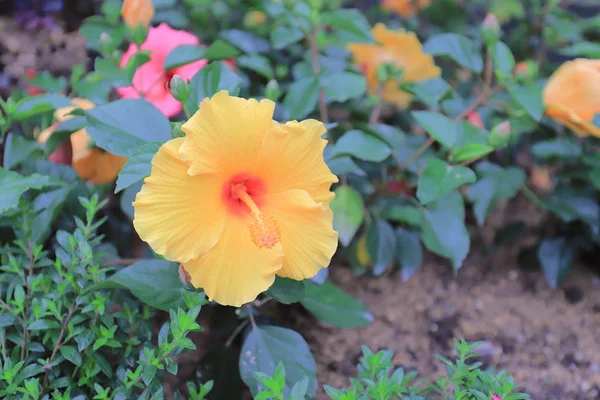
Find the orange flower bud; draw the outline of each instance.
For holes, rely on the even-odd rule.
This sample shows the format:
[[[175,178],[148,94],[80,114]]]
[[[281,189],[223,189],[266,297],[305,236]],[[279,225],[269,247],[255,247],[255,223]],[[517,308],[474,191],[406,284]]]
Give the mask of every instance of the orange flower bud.
[[[542,167],[534,166],[531,172],[530,179],[532,185],[538,190],[544,192],[549,192],[553,187],[553,185],[549,169],[546,167]]]
[[[179,277],[181,281],[184,285],[188,285],[191,284],[191,277],[187,271],[184,268],[182,264],[180,264],[178,269]]]
[[[152,0],[124,0],[124,2],[121,13],[123,19],[133,30],[140,24],[145,28],[149,26],[154,14],[154,9],[152,4]]]

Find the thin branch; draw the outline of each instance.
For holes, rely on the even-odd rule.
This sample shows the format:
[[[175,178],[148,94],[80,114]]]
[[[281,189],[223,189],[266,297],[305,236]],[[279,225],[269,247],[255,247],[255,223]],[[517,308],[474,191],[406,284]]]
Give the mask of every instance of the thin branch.
[[[369,124],[372,125],[376,124],[380,121],[379,120],[383,107],[384,103],[383,98],[382,99],[384,89],[382,85],[378,87],[376,95],[378,96],[378,101],[376,105],[374,107],[370,115],[369,120]]]
[[[75,310],[76,306],[75,302],[73,302],[72,306],[71,306],[65,319],[62,324],[61,331],[58,338],[55,346],[52,353],[48,364],[52,363],[52,362],[56,355],[60,347],[63,343],[62,342],[69,322]]]
[[[144,260],[140,258],[124,258],[122,259],[113,259],[105,261],[102,265],[102,266],[107,267],[105,266],[120,265],[130,265],[138,262]]]
[[[245,321],[238,325],[234,331],[232,333],[227,340],[225,344],[226,347],[230,347],[233,342],[235,339],[243,330],[248,324],[250,320],[245,320]]]

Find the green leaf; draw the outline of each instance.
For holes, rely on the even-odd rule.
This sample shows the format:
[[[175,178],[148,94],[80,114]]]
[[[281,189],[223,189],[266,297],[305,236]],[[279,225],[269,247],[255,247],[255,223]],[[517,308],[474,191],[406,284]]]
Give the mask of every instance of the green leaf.
[[[334,228],[339,234],[339,240],[343,246],[347,247],[356,233],[363,221],[364,215],[364,206],[362,198],[357,191],[350,187],[344,186],[340,186],[335,191],[335,197],[331,203],[330,206],[334,214],[333,223]]]
[[[45,187],[61,185],[61,182],[50,177],[34,174],[26,177],[15,172],[9,171],[0,167],[0,216],[8,211],[17,209],[20,198],[27,190],[34,189],[40,189]]]
[[[423,46],[423,52],[435,55],[441,55],[450,57],[459,64],[472,71],[478,73],[482,72],[483,68],[483,60],[479,50],[474,42],[467,37],[451,33],[443,33],[431,37]]]
[[[206,58],[210,60],[224,60],[232,57],[236,57],[240,52],[233,46],[227,42],[220,39],[217,39],[210,45],[206,52]]]
[[[270,31],[270,40],[272,45],[275,50],[280,50],[285,48],[292,44],[297,42],[302,39],[304,35],[301,29],[297,27],[293,26],[278,26],[271,30]]]
[[[40,114],[53,111],[59,108],[72,105],[69,99],[62,95],[52,93],[50,94],[43,94],[38,96],[26,97],[17,103],[16,109],[12,117],[16,121],[20,121],[31,117]]]
[[[233,29],[220,32],[219,36],[243,51],[245,53],[253,54],[256,53],[267,53],[270,49],[269,42],[266,40],[249,32]]]
[[[310,281],[304,281],[306,288],[306,298],[300,302],[306,309],[318,319],[340,328],[354,328],[368,325],[375,319],[365,305],[351,296],[346,294],[339,289],[331,282],[327,281],[322,285],[318,285]]]
[[[46,240],[51,229],[54,221],[62,210],[68,197],[74,186],[69,186],[52,190],[38,195],[33,202],[33,209],[36,214],[33,219],[30,237],[31,242],[35,244],[41,244]]]
[[[117,193],[133,184],[138,182],[150,175],[152,165],[151,162],[154,156],[162,144],[161,142],[150,142],[135,150],[131,157],[126,162],[118,176],[116,184],[115,193]]]
[[[340,157],[332,160],[328,160],[327,164],[334,175],[344,175],[355,174],[359,176],[367,176],[366,172],[359,167],[352,159],[351,157]]]
[[[166,71],[206,58],[206,49],[197,45],[185,44],[176,47],[168,54],[164,61],[164,68]]]
[[[75,348],[76,347],[63,345],[59,347],[59,350],[62,356],[66,359],[72,363],[77,366],[81,366],[82,364],[82,358],[80,354]]]
[[[544,199],[543,203],[546,208],[564,221],[568,223],[578,220],[584,221],[594,235],[597,239],[600,234],[600,206],[593,191],[588,189],[576,189],[568,187],[560,187],[549,197]]]
[[[325,12],[320,15],[321,18],[321,22],[334,28],[337,32],[337,37],[344,42],[348,42],[369,43],[374,41],[370,25],[363,13],[355,9],[339,9],[331,12]]]
[[[58,321],[54,320],[46,319],[37,319],[29,324],[26,328],[30,331],[41,330],[60,329],[61,325]]]
[[[600,58],[600,44],[594,42],[582,41],[573,44],[567,47],[560,50],[560,53],[566,56],[575,57],[582,57],[587,58],[596,59]]]
[[[470,240],[469,233],[464,222],[464,204],[461,196],[456,192],[452,192],[430,205],[423,211],[421,224],[422,230],[422,239],[424,244],[431,251],[446,258],[451,259],[455,272],[460,268],[469,251],[470,245]]]
[[[393,228],[391,226],[388,222],[382,219],[374,218],[369,228],[367,235],[367,247],[369,255],[372,261],[372,271],[375,276],[379,276],[384,273],[394,260],[395,254],[396,242]]]
[[[40,152],[42,147],[40,144],[33,140],[29,140],[18,134],[10,132],[6,140],[4,152],[4,168],[10,169],[24,161],[30,159],[36,152]]]
[[[291,304],[302,300],[305,296],[305,289],[302,282],[287,278],[276,276],[275,282],[265,293],[266,295],[275,299],[280,303],[287,304]]]
[[[418,124],[434,139],[443,145],[447,148],[453,148],[458,142],[460,138],[460,132],[456,123],[447,117],[439,113],[424,111],[416,111],[411,113],[411,114]]]
[[[126,65],[122,68],[113,60],[100,58],[96,58],[93,70],[107,80],[112,86],[119,87],[127,86],[131,85],[135,73],[139,67],[150,61],[150,56],[151,52],[147,51],[137,51],[128,61]]]
[[[88,126],[86,130],[97,146],[109,152],[120,156],[129,157],[140,147],[149,142],[165,142],[171,139],[171,125],[168,119],[161,111],[144,99],[123,99],[95,107],[86,111]]]
[[[177,264],[164,260],[143,260],[120,270],[100,283],[88,290],[93,290],[101,288],[118,288],[131,290],[132,294],[150,306],[165,311],[175,308],[180,304],[182,299],[181,291],[185,288],[179,278]]]
[[[439,159],[432,158],[428,160],[428,166],[420,176],[417,191],[417,197],[422,204],[427,204],[438,199],[455,189],[467,183],[475,182],[476,176],[472,170],[466,167],[460,166],[452,166]]]
[[[120,203],[120,207],[124,214],[128,216],[132,221],[134,217],[134,209],[132,204],[134,201],[137,194],[141,189],[143,182],[139,182],[135,183],[128,187],[124,189],[123,193],[121,194]]]
[[[446,97],[453,89],[443,78],[439,77],[429,80],[415,83],[410,87],[410,91],[420,100],[433,108],[438,107],[440,101]]]
[[[193,77],[190,83],[192,90],[191,95],[187,101],[188,106],[191,112],[196,112],[200,103],[204,98],[211,97],[215,94],[223,90],[227,90],[232,95],[237,95],[241,81],[240,77],[236,74],[223,62],[214,62],[203,68]]]
[[[507,200],[513,198],[524,185],[526,177],[522,169],[515,167],[509,167],[504,169],[494,164],[487,162],[483,162],[477,165],[477,172],[480,179],[474,184],[470,186],[467,197],[474,205],[473,209],[478,225],[483,226],[486,217],[498,200],[502,199]]]
[[[307,376],[304,376],[300,381],[296,382],[292,388],[290,396],[291,396],[291,400],[304,400],[307,390],[308,390],[309,380]]]
[[[471,143],[462,146],[458,148],[453,149],[452,154],[452,160],[458,162],[474,159],[481,157],[494,151],[494,147],[487,144],[475,143]]]
[[[422,264],[423,260],[423,250],[420,239],[418,234],[412,231],[400,227],[395,230],[396,240],[396,258],[401,270],[402,280],[406,281],[411,278]]]
[[[252,55],[245,55],[239,56],[236,60],[237,66],[248,69],[258,73],[259,74],[268,79],[274,79],[274,71],[270,61],[266,56],[255,54]]]
[[[46,71],[42,71],[33,78],[26,78],[26,82],[46,92],[53,93],[62,92],[66,88],[67,82],[66,78],[62,76],[56,77]]]
[[[580,143],[573,138],[569,137],[559,137],[538,142],[531,146],[531,152],[536,158],[544,160],[555,158],[564,159],[577,159],[581,157],[583,153]]]
[[[344,102],[348,100],[358,98],[365,94],[366,90],[366,80],[364,75],[350,72],[337,72],[322,76],[321,81],[321,86],[325,92],[326,96],[332,101],[340,102]]]
[[[366,133],[360,130],[350,130],[337,140],[336,144],[333,147],[333,151],[330,158],[335,158],[343,156],[352,156],[365,161],[376,162],[381,162],[388,158],[391,153],[391,149],[386,143],[374,136]]]
[[[537,256],[544,274],[550,285],[555,290],[564,279],[571,268],[574,257],[573,249],[569,246],[565,238],[544,239],[538,247]]]
[[[263,388],[254,373],[259,372],[272,376],[278,363],[282,363],[286,372],[285,382],[286,380],[285,390],[289,393],[294,383],[307,376],[309,380],[309,384],[307,392],[308,396],[314,396],[317,387],[316,370],[316,363],[307,344],[300,334],[292,330],[279,327],[262,325],[254,328],[248,335],[245,340],[240,353],[239,366],[241,378],[249,387],[252,393],[256,396]]]
[[[311,113],[317,105],[319,93],[319,82],[318,78],[314,76],[310,76],[294,81],[288,88],[287,93],[283,101],[283,106],[289,113],[290,119],[300,119],[305,117]]]
[[[505,43],[498,41],[495,45],[493,53],[493,60],[496,72],[499,78],[506,78],[510,77],[515,67],[515,60],[513,55],[509,47]]]
[[[512,98],[520,104],[536,122],[540,120],[544,112],[544,106],[542,98],[542,93],[539,87],[535,83],[524,85],[513,85],[508,87],[508,90]]]

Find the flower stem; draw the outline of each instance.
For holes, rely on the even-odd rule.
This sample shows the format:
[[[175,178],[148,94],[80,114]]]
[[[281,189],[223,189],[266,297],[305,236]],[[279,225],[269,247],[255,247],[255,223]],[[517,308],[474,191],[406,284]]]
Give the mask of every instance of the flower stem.
[[[372,125],[377,124],[379,121],[380,116],[382,111],[383,105],[384,104],[382,96],[383,96],[383,86],[379,86],[377,90],[378,101],[376,105],[374,107],[370,115],[369,120],[369,124]]]
[[[522,192],[528,200],[530,200],[535,206],[541,210],[545,210],[545,208],[544,204],[540,198],[526,185],[524,185],[521,189]]]

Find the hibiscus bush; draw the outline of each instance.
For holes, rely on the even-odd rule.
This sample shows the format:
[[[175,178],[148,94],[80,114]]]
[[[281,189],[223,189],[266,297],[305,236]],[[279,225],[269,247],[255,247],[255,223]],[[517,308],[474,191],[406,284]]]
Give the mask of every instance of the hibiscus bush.
[[[162,398],[165,394],[196,399],[239,399],[249,390],[257,399],[313,399],[319,387],[315,360],[302,334],[286,327],[288,313],[304,309],[317,320],[346,330],[367,325],[374,318],[364,304],[343,292],[327,276],[331,268],[352,268],[356,273],[385,279],[396,273],[406,281],[420,268],[426,250],[438,256],[458,275],[467,256],[475,250],[490,255],[528,232],[536,241],[523,251],[523,259],[539,264],[552,288],[559,286],[577,257],[594,254],[600,242],[599,176],[600,64],[596,43],[600,28],[597,17],[581,20],[581,9],[552,0],[458,2],[451,0],[324,1],[320,0],[107,1],[78,29],[89,45],[90,65],[75,65],[69,77],[40,73],[0,102],[2,259],[0,275],[2,347],[0,394],[3,398],[95,399]],[[428,385],[390,364],[391,352],[364,352],[357,377],[346,390],[324,389],[332,399],[390,398],[505,399],[528,398],[516,392],[511,376],[481,370],[481,364],[468,362],[477,346],[457,341],[457,362],[444,359],[449,377]],[[530,233],[522,221],[497,227],[493,239],[478,234],[496,207],[520,196],[549,218],[541,230]],[[179,354],[198,345],[210,347],[192,372],[178,373]],[[164,381],[171,375],[178,375],[178,384],[166,391]],[[201,331],[198,317],[213,339],[190,333]],[[471,251],[473,240],[480,239],[484,247]]]

